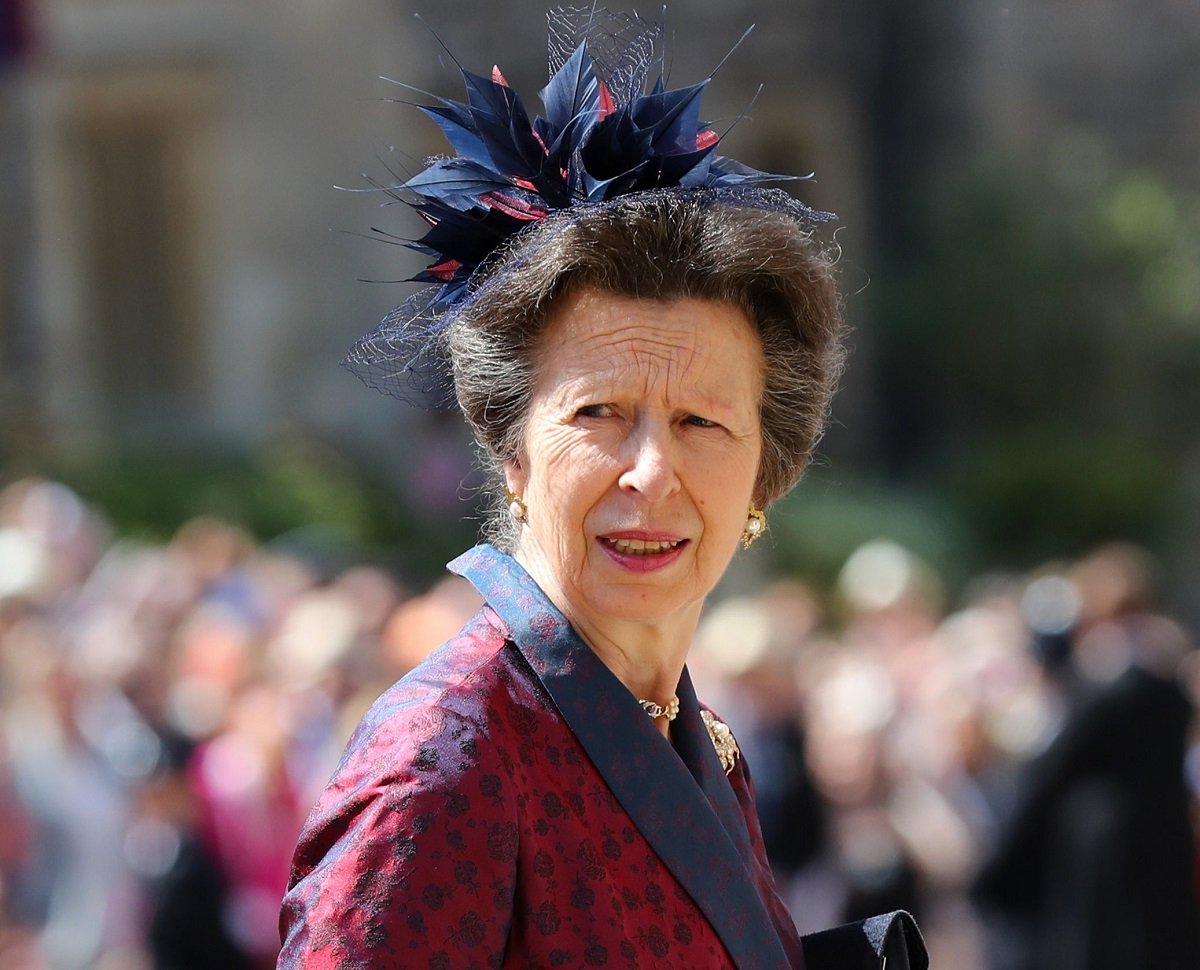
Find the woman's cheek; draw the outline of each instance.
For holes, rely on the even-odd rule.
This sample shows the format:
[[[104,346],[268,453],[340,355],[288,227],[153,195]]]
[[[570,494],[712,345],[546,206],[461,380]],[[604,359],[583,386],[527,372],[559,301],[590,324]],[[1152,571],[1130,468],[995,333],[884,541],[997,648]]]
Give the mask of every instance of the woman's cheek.
[[[554,426],[545,429],[532,440],[530,451],[537,465],[541,465],[541,469],[534,468],[535,473],[539,470],[546,472],[552,470],[559,471],[569,467],[575,460],[581,444],[580,437],[575,430],[568,427]]]

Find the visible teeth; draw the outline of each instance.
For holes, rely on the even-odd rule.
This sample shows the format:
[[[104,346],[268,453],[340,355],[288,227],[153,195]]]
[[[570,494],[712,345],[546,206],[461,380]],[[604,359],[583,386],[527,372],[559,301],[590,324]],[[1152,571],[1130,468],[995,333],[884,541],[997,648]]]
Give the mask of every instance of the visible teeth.
[[[634,555],[649,555],[658,554],[672,549],[679,545],[682,540],[668,541],[653,541],[634,539],[613,539],[608,541],[615,550],[623,554]]]

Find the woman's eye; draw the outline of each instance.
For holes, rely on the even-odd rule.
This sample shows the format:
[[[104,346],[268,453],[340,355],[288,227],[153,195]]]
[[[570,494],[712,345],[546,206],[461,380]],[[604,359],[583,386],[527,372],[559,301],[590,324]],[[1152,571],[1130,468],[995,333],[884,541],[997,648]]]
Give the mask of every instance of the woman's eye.
[[[689,415],[685,420],[686,424],[696,427],[707,428],[714,428],[718,426],[716,422],[698,415]]]
[[[576,412],[577,417],[590,418],[602,418],[612,415],[612,409],[610,405],[604,404],[591,404],[582,407]]]

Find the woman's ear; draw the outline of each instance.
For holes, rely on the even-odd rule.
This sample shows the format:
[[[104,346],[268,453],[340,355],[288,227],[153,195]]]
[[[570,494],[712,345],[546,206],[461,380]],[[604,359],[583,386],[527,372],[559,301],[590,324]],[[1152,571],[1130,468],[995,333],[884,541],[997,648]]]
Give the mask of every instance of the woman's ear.
[[[504,480],[508,492],[519,497],[524,495],[528,482],[528,476],[520,458],[507,460],[504,464]]]

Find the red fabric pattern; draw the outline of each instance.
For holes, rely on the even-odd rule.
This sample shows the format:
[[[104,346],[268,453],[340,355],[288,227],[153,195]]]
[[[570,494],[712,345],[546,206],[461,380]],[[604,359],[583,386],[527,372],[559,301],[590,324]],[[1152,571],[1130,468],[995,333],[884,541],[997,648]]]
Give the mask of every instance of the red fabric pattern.
[[[476,623],[448,646],[446,683],[399,684],[380,699],[309,820],[299,847],[283,918],[285,944],[279,966],[311,968],[626,967],[731,967],[709,924],[626,817],[520,657],[495,625]],[[428,694],[411,704],[413,690]]]

